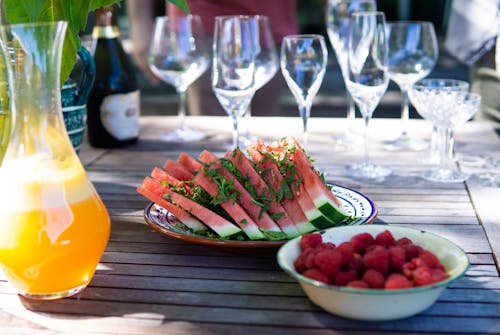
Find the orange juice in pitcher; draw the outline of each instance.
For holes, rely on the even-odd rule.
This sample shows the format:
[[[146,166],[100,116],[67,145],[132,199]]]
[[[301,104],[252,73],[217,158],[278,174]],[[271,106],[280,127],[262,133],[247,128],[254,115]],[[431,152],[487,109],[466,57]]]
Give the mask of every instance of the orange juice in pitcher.
[[[46,23],[0,26],[0,43],[2,55],[6,60],[7,76],[12,108],[13,129],[0,171],[0,264],[10,282],[22,296],[38,299],[56,299],[74,294],[86,287],[91,280],[109,238],[110,223],[107,211],[89,179],[71,143],[63,121],[60,92],[60,58],[63,39],[66,26],[65,22]]]
[[[87,285],[92,277],[107,242],[110,228],[108,214],[102,202],[86,177],[83,169],[78,163],[63,169],[45,168],[34,162],[6,160],[2,169],[0,182],[11,191],[0,194],[0,201],[3,205],[0,211],[0,261],[3,265],[5,274],[20,293],[29,297],[47,297],[51,295],[55,297],[74,293]]]

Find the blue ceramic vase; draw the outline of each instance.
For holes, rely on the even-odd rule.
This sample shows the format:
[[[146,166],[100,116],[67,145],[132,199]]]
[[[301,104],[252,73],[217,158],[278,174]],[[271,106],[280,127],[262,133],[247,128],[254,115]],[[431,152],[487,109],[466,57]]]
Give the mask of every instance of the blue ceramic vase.
[[[66,128],[75,151],[79,152],[80,146],[83,141],[86,126],[87,110],[86,106],[89,93],[93,85],[95,77],[95,64],[92,56],[86,48],[82,46],[77,52],[82,64],[82,72],[78,83],[74,80],[70,78],[64,82],[61,91],[62,110]]]

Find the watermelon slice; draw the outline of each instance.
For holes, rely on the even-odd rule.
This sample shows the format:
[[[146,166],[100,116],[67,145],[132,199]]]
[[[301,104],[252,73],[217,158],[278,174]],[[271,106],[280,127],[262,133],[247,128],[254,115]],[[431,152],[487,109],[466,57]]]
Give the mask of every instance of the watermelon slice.
[[[274,194],[279,194],[279,200],[288,215],[293,221],[298,231],[303,234],[316,230],[316,227],[310,223],[296,199],[294,198],[292,193],[285,195],[283,191],[283,187],[284,183],[283,178],[275,161],[262,154],[262,142],[257,142],[256,146],[251,146],[247,149],[260,171],[259,171],[263,179],[269,186]]]
[[[174,215],[178,220],[184,224],[193,231],[198,233],[203,232],[207,230],[206,226],[199,221],[190,214],[186,212],[181,208],[169,202],[156,192],[146,188],[141,185],[135,190],[139,193],[151,201],[164,208]]]
[[[160,182],[149,177],[146,177],[141,186],[146,189],[151,191],[157,194],[161,194],[162,198],[180,207],[189,214],[193,215],[204,223],[221,237],[224,238],[241,232],[242,230],[216,213],[193,201],[171,190],[167,187],[162,185]]]
[[[193,179],[193,175],[190,171],[180,164],[179,163],[172,160],[167,160],[164,165],[164,168],[170,175],[179,180],[184,181],[192,180]]]
[[[301,175],[299,169],[297,169],[295,162],[291,159],[294,153],[295,147],[290,147],[286,141],[283,140],[278,143],[267,146],[261,144],[259,148],[261,153],[265,156],[265,160],[272,161],[276,166],[275,170],[277,170],[284,174],[283,182],[281,187],[288,193],[292,193],[297,202],[302,210],[308,221],[318,229],[323,229],[329,227],[334,226],[335,222],[333,221],[319,210],[313,199],[307,191]]]
[[[154,167],[154,168],[151,173],[151,177],[160,181],[165,182],[178,188],[182,188],[187,192],[185,193],[189,193],[191,192],[191,188],[186,183],[179,180],[170,175],[169,173],[158,167]]]
[[[340,202],[323,182],[317,172],[312,165],[298,142],[294,139],[292,139],[295,147],[294,153],[290,156],[295,164],[297,170],[303,181],[304,188],[312,200],[316,208],[336,225],[337,225],[351,221],[354,218],[346,212],[340,205]]]
[[[250,216],[253,220],[260,228],[263,233],[270,239],[277,240],[286,238],[286,234],[283,233],[280,228],[269,215],[264,208],[256,204],[255,200],[252,196],[241,184],[222,164],[218,157],[212,153],[206,150],[199,154],[199,160],[204,163],[210,164],[210,169],[218,172],[225,180],[220,182],[231,183],[239,194],[237,197],[237,201],[241,206]]]
[[[184,152],[182,152],[178,157],[177,162],[187,169],[190,173],[194,175],[199,171],[201,171],[202,167],[203,167],[201,163],[199,163],[196,159]]]
[[[234,221],[244,232],[251,240],[265,239],[266,238],[257,225],[239,204],[231,199],[220,201],[220,206],[229,214]],[[205,172],[195,174],[195,182],[199,184],[205,191],[209,193],[212,197],[217,198],[219,191],[217,184],[212,181],[210,176],[205,175]]]
[[[237,148],[232,151],[228,151],[225,156],[226,159],[231,161],[236,168],[240,171],[242,179],[240,183],[244,184],[246,189],[252,188],[253,193],[260,196],[259,201],[263,201],[269,208],[268,212],[272,215],[271,216],[289,239],[301,235],[294,223],[280,203],[276,201],[276,199],[265,182],[257,172],[250,161],[240,149]]]

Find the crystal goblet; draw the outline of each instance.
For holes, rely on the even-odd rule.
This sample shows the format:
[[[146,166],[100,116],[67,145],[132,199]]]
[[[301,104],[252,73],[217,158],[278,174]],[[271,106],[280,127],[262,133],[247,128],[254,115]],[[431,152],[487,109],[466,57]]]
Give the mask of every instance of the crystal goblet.
[[[459,170],[453,157],[453,151],[454,141],[453,130],[458,126],[463,124],[473,116],[477,111],[481,102],[481,96],[477,94],[467,92],[462,89],[466,83],[461,81],[448,79],[425,79],[413,85],[411,92],[412,100],[416,102],[417,110],[421,116],[430,121],[437,130],[438,136],[439,160],[438,166],[422,172],[422,177],[428,180],[440,182],[464,182],[469,176]]]

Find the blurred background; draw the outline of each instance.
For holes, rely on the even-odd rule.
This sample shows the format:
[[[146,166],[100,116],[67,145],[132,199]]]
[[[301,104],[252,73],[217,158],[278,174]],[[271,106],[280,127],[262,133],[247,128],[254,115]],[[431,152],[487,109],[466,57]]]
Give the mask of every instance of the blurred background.
[[[346,117],[346,108],[345,88],[335,56],[327,36],[325,24],[325,14],[326,0],[295,0],[299,24],[300,33],[312,33],[324,35],[329,49],[329,62],[326,75],[319,92],[314,101],[310,116],[335,117]],[[446,52],[442,45],[446,31],[446,25],[451,5],[451,0],[377,0],[377,8],[386,14],[387,21],[404,20],[417,20],[430,21],[434,23],[440,46],[438,63],[428,78],[449,78],[465,80],[469,80],[468,67],[456,60]],[[163,83],[152,85],[136,67],[137,75],[139,79],[141,92],[141,115],[177,115],[178,98],[173,87]],[[388,90],[374,113],[374,117],[384,117],[399,118],[401,114],[401,96],[397,86],[392,81]],[[256,111],[251,111],[256,115],[285,116],[297,116],[298,112],[296,102],[287,87],[284,84],[279,96],[278,108],[263,114]],[[122,35],[122,41],[126,50],[130,52],[133,46],[129,39],[130,27],[125,0],[120,5],[118,22]],[[165,5],[165,0],[155,0],[156,11],[161,13]],[[84,32],[90,34],[93,26],[93,18],[89,16],[88,25]],[[420,118],[412,106],[410,113],[410,118]],[[282,76],[279,70],[275,76]]]

